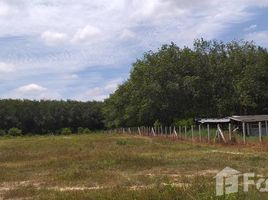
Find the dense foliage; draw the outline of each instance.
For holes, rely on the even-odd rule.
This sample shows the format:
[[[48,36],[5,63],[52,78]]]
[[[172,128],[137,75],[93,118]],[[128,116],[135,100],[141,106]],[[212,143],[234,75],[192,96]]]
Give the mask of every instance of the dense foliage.
[[[87,102],[65,101],[40,101],[18,100],[0,100],[0,127],[2,135],[6,132],[11,134],[9,135],[16,135],[20,134],[21,129],[23,134],[31,133],[34,134],[61,133],[69,134],[73,132],[77,132],[79,127],[88,128],[92,130],[101,129],[104,127],[103,122],[103,117],[101,111],[102,103],[98,102]]]
[[[227,116],[235,114],[260,114],[268,112],[268,54],[267,50],[250,42],[236,41],[225,44],[225,43],[214,41],[205,41],[203,39],[194,41],[194,48],[180,48],[174,44],[164,46],[156,52],[147,52],[142,59],[134,63],[132,71],[129,80],[120,86],[119,89],[106,100],[104,110],[107,126],[112,127],[122,126],[153,125],[156,121],[166,125],[171,124],[181,119],[197,117],[216,117]]]

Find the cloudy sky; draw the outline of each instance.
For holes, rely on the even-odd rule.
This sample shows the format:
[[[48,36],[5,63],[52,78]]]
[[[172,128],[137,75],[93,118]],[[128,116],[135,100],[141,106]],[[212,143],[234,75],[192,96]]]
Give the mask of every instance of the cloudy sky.
[[[90,100],[103,100],[116,89],[118,85],[128,78],[132,63],[146,51],[155,50],[163,44],[173,42],[181,46],[190,46],[195,38],[216,39],[226,41],[237,39],[253,40],[258,44],[268,48],[268,0],[160,0],[0,0],[0,98],[53,99],[72,99],[85,101]]]

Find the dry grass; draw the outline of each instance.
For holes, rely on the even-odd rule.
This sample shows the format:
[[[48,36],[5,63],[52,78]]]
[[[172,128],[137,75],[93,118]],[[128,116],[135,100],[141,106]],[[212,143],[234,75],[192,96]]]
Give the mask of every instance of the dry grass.
[[[5,199],[101,199],[216,199],[214,192],[214,182],[213,177],[220,170],[227,166],[232,167],[243,172],[253,172],[268,176],[268,169],[267,148],[263,146],[256,151],[254,146],[234,146],[195,144],[167,139],[122,135],[91,134],[93,135],[51,136],[40,136],[17,138],[0,138],[0,196]],[[228,197],[228,199],[243,199],[247,196],[251,199],[266,198],[265,194],[260,194],[253,191],[247,194],[241,193]]]

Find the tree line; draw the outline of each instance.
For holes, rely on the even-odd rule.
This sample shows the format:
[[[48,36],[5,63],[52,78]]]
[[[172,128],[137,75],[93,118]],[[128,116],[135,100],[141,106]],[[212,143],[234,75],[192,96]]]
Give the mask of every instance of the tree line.
[[[150,127],[156,123],[166,125],[176,124],[179,120],[200,117],[223,117],[232,115],[255,114],[268,114],[268,53],[266,49],[256,45],[252,42],[242,41],[234,41],[226,43],[215,41],[207,41],[202,39],[194,40],[193,48],[184,47],[182,49],[173,43],[169,45],[164,45],[156,52],[151,51],[144,54],[143,58],[136,61],[133,66],[129,79],[118,88],[117,91],[106,100],[103,108],[105,117],[106,126],[111,127],[128,127],[145,125]]]
[[[0,134],[10,133],[12,135],[19,133],[46,134],[53,133],[89,132],[89,130],[95,130],[107,128],[162,125],[174,125],[180,122],[187,123],[192,123],[194,117],[223,117],[232,115],[255,114],[268,114],[268,54],[267,49],[258,46],[251,42],[241,41],[235,41],[226,43],[215,41],[207,41],[200,39],[195,41],[192,48],[185,47],[181,48],[174,44],[164,45],[155,52],[149,51],[134,63],[128,80],[123,83],[110,97],[103,102],[54,101],[6,100],[0,100]]]
[[[52,134],[63,133],[67,134],[81,132],[89,132],[89,130],[96,130],[104,128],[104,120],[102,112],[102,102],[89,102],[67,101],[49,101],[43,100],[39,101],[21,100],[10,100],[0,100],[0,134],[8,134],[14,135],[22,133],[23,134]]]

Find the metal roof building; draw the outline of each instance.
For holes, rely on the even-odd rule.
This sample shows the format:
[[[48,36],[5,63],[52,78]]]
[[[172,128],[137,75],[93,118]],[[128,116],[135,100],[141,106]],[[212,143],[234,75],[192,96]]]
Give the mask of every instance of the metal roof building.
[[[242,122],[250,123],[259,122],[267,122],[268,120],[268,115],[249,115],[247,116],[234,116],[230,117],[230,119],[235,121]]]
[[[262,136],[264,135],[268,136],[268,115],[249,115],[245,116],[233,116],[229,118],[232,120],[230,121],[242,126],[242,131],[244,139],[246,134],[247,136],[254,135],[259,135],[259,140],[262,141]]]
[[[212,125],[218,124],[216,125],[225,124],[229,123],[229,132],[231,132],[230,129],[231,126],[236,128],[233,130],[238,130],[243,135],[244,141],[245,143],[246,139],[246,135],[251,136],[259,136],[259,140],[262,141],[262,137],[264,136],[268,136],[268,115],[247,115],[243,116],[234,116],[223,118],[204,118],[196,120],[199,124],[205,124],[209,127],[210,123]]]
[[[197,120],[198,123],[203,124],[211,124],[209,123],[214,124],[229,123],[230,123],[230,118],[205,118]]]

